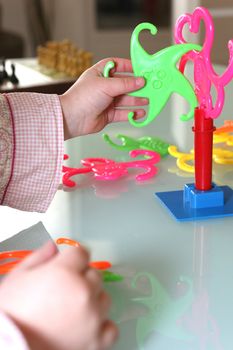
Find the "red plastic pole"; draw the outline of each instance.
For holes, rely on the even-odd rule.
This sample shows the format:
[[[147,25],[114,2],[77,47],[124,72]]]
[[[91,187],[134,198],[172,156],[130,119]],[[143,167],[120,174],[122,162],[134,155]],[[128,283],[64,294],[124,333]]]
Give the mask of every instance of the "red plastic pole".
[[[205,110],[200,108],[196,108],[194,118],[194,126],[192,129],[194,133],[194,147],[195,175],[195,186],[197,190],[206,191],[212,189],[212,162],[213,140],[213,133],[215,129],[212,118],[206,118]]]

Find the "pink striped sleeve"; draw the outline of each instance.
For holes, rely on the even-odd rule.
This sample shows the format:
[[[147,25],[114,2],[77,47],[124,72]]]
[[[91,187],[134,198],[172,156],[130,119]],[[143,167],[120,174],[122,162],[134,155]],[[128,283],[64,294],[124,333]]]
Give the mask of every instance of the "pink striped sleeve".
[[[46,211],[58,187],[60,180],[64,149],[63,148],[64,141],[62,112],[58,95],[31,93],[13,93],[5,95],[12,118],[14,133],[14,156],[11,176],[7,186],[1,203],[21,210],[42,212]]]
[[[29,348],[27,344],[25,339],[22,334],[12,321],[4,314],[0,312],[0,349],[9,350],[29,350]]]

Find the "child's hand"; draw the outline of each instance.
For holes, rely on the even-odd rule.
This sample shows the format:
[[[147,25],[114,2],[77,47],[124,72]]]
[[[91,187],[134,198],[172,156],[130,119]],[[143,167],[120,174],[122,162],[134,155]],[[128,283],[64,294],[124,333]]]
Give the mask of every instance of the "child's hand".
[[[101,277],[97,271],[89,268],[89,257],[86,251],[81,248],[68,248],[58,254],[55,245],[49,243],[28,257],[3,280],[0,285],[0,309],[4,312],[14,321],[24,334],[32,350],[75,350],[106,349],[113,345],[117,335],[117,330],[115,326],[107,317],[110,304],[110,299],[103,290]]]
[[[107,62],[111,60],[115,62],[116,69],[115,73],[132,73],[132,68],[131,61],[127,59],[113,58],[109,58],[101,61],[83,73],[73,86],[67,92],[60,96],[61,105],[63,110],[65,139],[71,138],[77,136],[93,133],[102,130],[108,123],[128,120],[128,114],[131,110],[130,106],[138,107],[148,104],[148,100],[125,95],[128,93],[143,87],[145,83],[143,78],[117,74],[110,78],[105,78],[102,76],[104,68]],[[140,118],[144,116],[145,112],[143,108],[139,108],[135,110],[136,114],[136,118]],[[127,109],[117,109],[117,107],[123,107]]]

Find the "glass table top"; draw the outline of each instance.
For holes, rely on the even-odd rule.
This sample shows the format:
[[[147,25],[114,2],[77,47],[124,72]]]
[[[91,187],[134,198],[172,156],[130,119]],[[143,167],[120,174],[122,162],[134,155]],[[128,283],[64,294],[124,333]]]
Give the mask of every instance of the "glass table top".
[[[232,322],[233,306],[233,276],[232,272],[233,260],[233,217],[185,222],[179,222],[174,219],[154,195],[155,191],[181,190],[185,184],[195,181],[192,175],[177,171],[175,158],[167,156],[158,163],[159,173],[150,180],[143,183],[136,183],[135,175],[139,170],[131,169],[130,174],[116,181],[98,181],[89,174],[75,176],[78,185],[73,189],[60,187],[49,209],[46,214],[24,213],[8,208],[1,208],[2,226],[4,233],[2,239],[40,220],[54,239],[61,236],[67,236],[78,240],[90,249],[92,260],[110,260],[113,265],[111,270],[124,276],[123,282],[104,284],[112,297],[111,317],[117,322],[120,330],[120,338],[113,350],[224,350],[231,350],[233,342]],[[145,128],[136,129],[127,123],[109,125],[104,131],[117,143],[116,134],[122,134],[137,138],[146,135],[159,137],[187,152],[191,149],[193,140],[192,121],[186,122],[179,121],[180,112],[187,107],[179,97],[174,97],[161,114],[152,124]],[[65,150],[69,157],[65,164],[77,167],[83,157],[105,157],[121,161],[130,160],[128,152],[116,150],[103,141],[102,133],[66,141]],[[217,184],[233,186],[233,166],[213,166],[213,179]],[[215,124],[222,125],[225,119],[232,119],[232,110],[229,97],[223,112]]]

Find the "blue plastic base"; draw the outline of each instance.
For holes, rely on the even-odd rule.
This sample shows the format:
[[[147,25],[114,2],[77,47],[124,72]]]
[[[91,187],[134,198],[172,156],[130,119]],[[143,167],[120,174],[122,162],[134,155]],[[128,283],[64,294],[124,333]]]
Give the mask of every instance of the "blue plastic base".
[[[189,206],[196,209],[205,208],[216,207],[220,207],[224,206],[224,193],[221,187],[218,186],[214,183],[212,183],[212,188],[209,190],[204,191],[198,190],[196,189],[194,184],[186,184],[184,187],[183,197],[184,203],[185,206]]]
[[[181,221],[188,221],[208,219],[225,217],[229,216],[233,216],[233,190],[228,186],[214,186],[213,190],[207,191],[198,191],[198,204],[193,206],[193,202],[192,199],[188,201],[186,200],[191,195],[186,193],[187,189],[175,191],[165,192],[160,192],[154,193],[175,218],[176,220]],[[219,202],[220,204],[219,206],[212,206],[212,200],[211,196],[217,194],[218,197],[221,192],[223,193],[223,205],[221,205],[221,198]],[[202,201],[200,199],[202,195],[207,196],[207,204],[209,200],[210,206],[206,207],[206,203],[203,208]],[[193,184],[187,185],[189,188],[189,192],[193,190]]]

